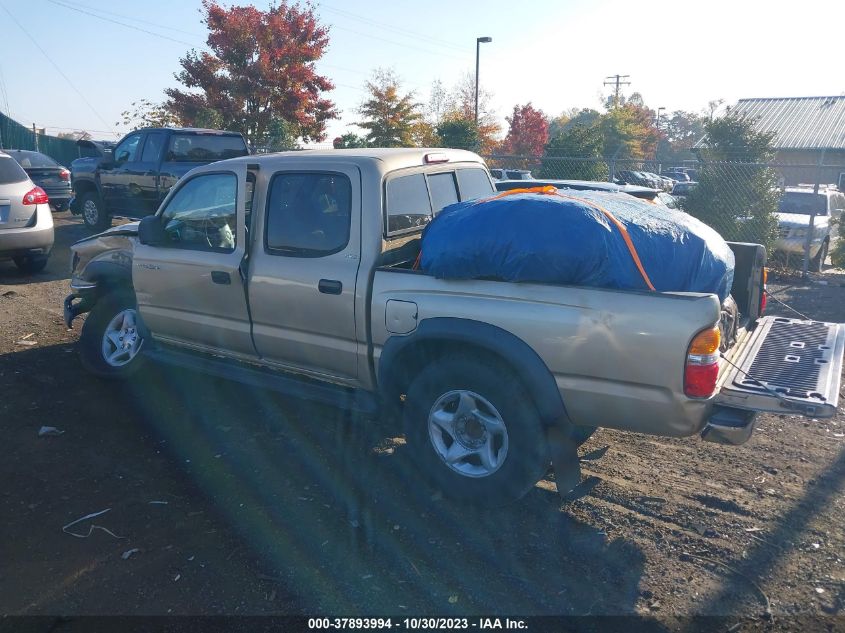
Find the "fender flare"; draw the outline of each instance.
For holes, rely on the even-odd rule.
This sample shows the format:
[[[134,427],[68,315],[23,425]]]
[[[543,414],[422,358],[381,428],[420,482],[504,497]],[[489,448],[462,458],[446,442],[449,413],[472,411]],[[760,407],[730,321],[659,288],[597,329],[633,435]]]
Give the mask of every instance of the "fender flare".
[[[382,394],[389,400],[391,395],[399,396],[403,387],[401,378],[405,375],[402,370],[403,356],[414,353],[413,348],[428,343],[454,343],[483,350],[500,357],[519,375],[531,395],[545,427],[564,423],[571,424],[553,375],[539,355],[524,341],[506,330],[484,322],[467,319],[447,317],[439,317],[423,320],[414,332],[408,335],[390,337],[383,347],[378,366],[378,383]]]

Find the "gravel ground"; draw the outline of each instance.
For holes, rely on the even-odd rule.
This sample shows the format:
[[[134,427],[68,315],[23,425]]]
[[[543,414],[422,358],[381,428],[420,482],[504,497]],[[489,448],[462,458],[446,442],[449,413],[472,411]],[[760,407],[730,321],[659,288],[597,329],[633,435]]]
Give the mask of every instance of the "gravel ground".
[[[845,485],[845,415],[822,421],[765,414],[751,442],[741,447],[722,447],[691,438],[674,440],[602,430],[582,448],[585,487],[579,499],[562,506],[551,481],[542,481],[520,504],[494,511],[477,511],[452,504],[424,485],[410,468],[402,438],[375,423],[204,376],[148,365],[130,385],[101,382],[83,372],[74,349],[82,321],[69,331],[62,325],[61,302],[67,292],[68,244],[86,234],[78,219],[57,213],[57,247],[45,274],[23,279],[11,263],[0,263],[0,418],[6,447],[0,478],[0,614],[136,614],[527,615],[646,614],[666,628],[678,628],[690,614],[720,615],[726,630],[801,629],[797,615],[825,619],[824,626],[836,628],[845,603],[843,496]],[[828,271],[811,284],[782,273],[770,281],[776,297],[817,320],[845,320],[845,273]],[[40,426],[57,426],[62,435],[38,437]],[[104,514],[62,530],[73,520],[108,509]],[[771,312],[789,313],[771,301]]]

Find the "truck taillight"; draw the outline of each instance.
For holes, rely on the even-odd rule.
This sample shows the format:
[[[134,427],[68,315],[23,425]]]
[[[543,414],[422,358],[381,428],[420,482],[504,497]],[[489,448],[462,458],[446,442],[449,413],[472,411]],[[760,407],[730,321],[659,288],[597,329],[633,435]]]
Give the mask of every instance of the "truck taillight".
[[[703,398],[710,397],[715,390],[719,372],[719,346],[722,339],[718,325],[698,333],[693,339],[689,347],[686,361],[684,377],[684,392],[688,397]]]
[[[70,180],[71,173],[70,171],[66,169],[62,169],[59,173],[59,178],[64,181],[69,182]]]
[[[27,205],[48,204],[49,199],[45,191],[40,186],[36,186],[23,196],[22,205]]]
[[[767,286],[768,268],[764,267],[762,271],[761,288],[761,293],[759,305],[759,316],[762,316],[766,308],[767,304]]]

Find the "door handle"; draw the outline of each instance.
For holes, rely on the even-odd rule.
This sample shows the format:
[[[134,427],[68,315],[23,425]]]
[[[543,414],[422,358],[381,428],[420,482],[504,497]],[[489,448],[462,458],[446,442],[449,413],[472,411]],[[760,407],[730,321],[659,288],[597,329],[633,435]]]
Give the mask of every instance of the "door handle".
[[[342,290],[342,282],[335,280],[321,279],[318,284],[318,288],[321,293],[328,294],[337,295],[341,294]]]
[[[227,285],[231,285],[231,278],[229,273],[224,271],[211,271],[211,277],[212,281],[217,284]]]

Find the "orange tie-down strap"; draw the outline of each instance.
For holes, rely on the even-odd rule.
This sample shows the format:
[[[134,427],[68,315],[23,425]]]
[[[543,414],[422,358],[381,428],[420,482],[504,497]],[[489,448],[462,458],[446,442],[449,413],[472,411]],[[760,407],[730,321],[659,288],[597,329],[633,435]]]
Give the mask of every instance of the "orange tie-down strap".
[[[514,189],[502,192],[495,196],[477,201],[482,202],[499,199],[510,195],[526,193],[530,193],[548,195],[554,195],[579,202],[597,210],[604,214],[620,232],[634,263],[650,291],[656,291],[656,290],[644,268],[637,251],[626,228],[611,212],[592,201],[568,195],[562,194],[552,185],[534,187]]]

